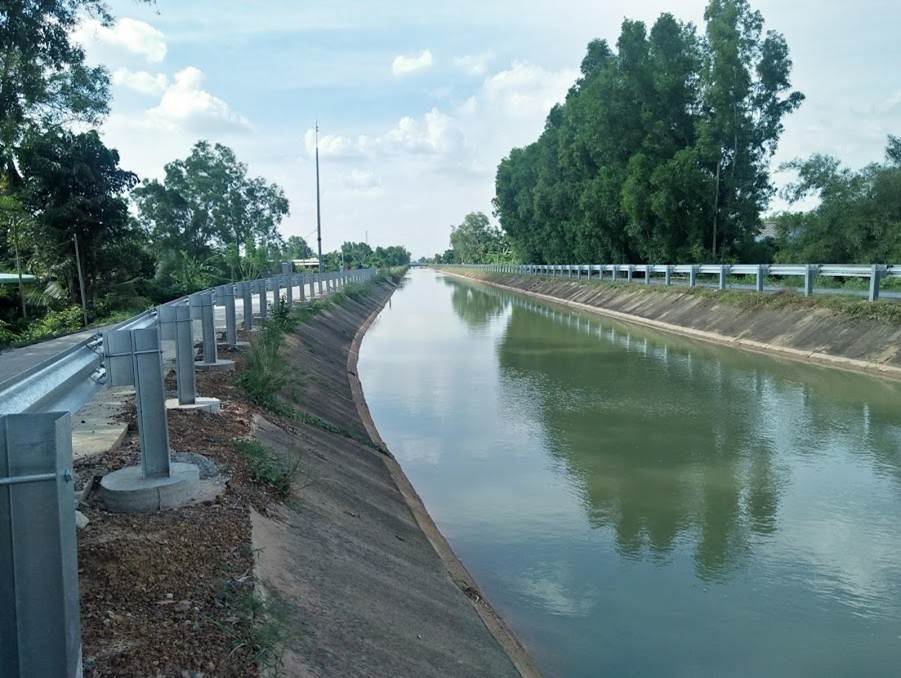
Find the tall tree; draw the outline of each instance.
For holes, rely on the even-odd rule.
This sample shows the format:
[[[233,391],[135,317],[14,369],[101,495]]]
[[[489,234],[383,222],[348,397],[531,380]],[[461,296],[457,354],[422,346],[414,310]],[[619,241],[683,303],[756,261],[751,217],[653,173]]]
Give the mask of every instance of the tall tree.
[[[751,9],[748,0],[711,0],[705,12],[707,46],[702,80],[703,98],[703,114],[698,124],[700,161],[711,169],[715,179],[712,200],[711,250],[715,258],[737,251],[757,234],[760,213],[766,206],[774,191],[769,180],[768,165],[783,129],[783,117],[797,108],[804,99],[800,92],[790,90],[789,76],[792,64],[784,37],[772,30],[763,35],[763,16]]]
[[[784,38],[773,32],[762,35],[762,18],[743,0],[711,0],[706,13],[706,34],[700,37],[694,27],[663,13],[648,31],[643,22],[624,20],[614,51],[604,41],[592,40],[582,63],[581,75],[562,104],[551,109],[539,140],[522,149],[515,149],[498,166],[494,207],[518,257],[539,263],[581,260],[673,261],[702,258],[714,249],[717,257],[741,258],[758,230],[759,215],[772,193],[767,167],[782,129],[782,118],[797,107],[803,97],[789,88],[790,61]]]
[[[91,17],[108,26],[113,21],[104,0],[4,0],[0,5],[0,171],[15,184],[19,179],[19,169],[16,164],[16,149],[27,133],[50,125],[76,121],[92,124],[107,112],[109,78],[103,67],[91,67],[86,64],[84,51],[72,38],[73,31],[82,18]]]
[[[276,227],[289,212],[289,205],[282,189],[259,178],[248,178],[246,165],[240,162],[232,150],[224,145],[199,141],[186,159],[166,164],[164,181],[146,180],[133,193],[141,222],[172,258],[183,249],[189,257],[201,259],[208,257],[217,250],[225,254],[233,280],[237,275],[240,264],[240,255],[258,247],[281,246],[281,238]]]
[[[105,146],[95,130],[79,134],[59,128],[52,128],[46,132],[27,136],[19,153],[25,181],[21,194],[25,205],[34,216],[34,262],[48,276],[63,281],[73,304],[79,300],[74,241],[77,237],[88,302],[92,303],[110,284],[153,273],[153,259],[145,252],[143,232],[132,223],[129,217],[126,195],[137,179],[134,174],[120,168],[118,152]]]
[[[799,179],[784,190],[784,197],[793,202],[809,196],[818,197],[819,205],[807,212],[782,214],[778,220],[779,259],[789,261],[887,263],[901,261],[901,158],[897,156],[898,138],[890,136],[887,144],[885,164],[874,163],[856,171],[842,167],[836,158],[820,155],[788,163],[785,167],[797,171]]]
[[[488,263],[506,260],[509,255],[509,247],[504,233],[490,222],[489,218],[484,213],[476,212],[465,215],[464,221],[460,225],[452,227],[450,241],[457,260],[466,263]]]

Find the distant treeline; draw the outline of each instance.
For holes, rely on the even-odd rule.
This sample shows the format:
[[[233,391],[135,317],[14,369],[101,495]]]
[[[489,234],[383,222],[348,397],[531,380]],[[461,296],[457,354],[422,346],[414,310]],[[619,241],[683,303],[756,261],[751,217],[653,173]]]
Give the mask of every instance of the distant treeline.
[[[614,49],[603,40],[591,41],[581,65],[581,75],[562,103],[551,109],[539,140],[504,157],[497,171],[495,209],[513,260],[543,263],[586,261],[657,262],[795,260],[841,262],[901,260],[901,150],[896,139],[890,138],[886,163],[855,172],[841,169],[835,159],[819,156],[789,164],[801,177],[784,193],[791,200],[816,192],[823,202],[812,212],[779,215],[765,232],[761,218],[775,192],[768,170],[787,115],[800,106],[804,95],[791,89],[789,49],[781,33],[763,30],[763,17],[744,0],[711,0],[705,11],[704,32],[663,13],[648,31],[644,22],[625,20]],[[454,247],[440,257],[461,258]]]

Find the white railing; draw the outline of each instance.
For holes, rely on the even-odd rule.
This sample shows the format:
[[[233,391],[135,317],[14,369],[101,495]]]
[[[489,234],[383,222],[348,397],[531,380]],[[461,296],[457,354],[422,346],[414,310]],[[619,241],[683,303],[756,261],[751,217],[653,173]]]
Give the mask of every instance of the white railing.
[[[784,291],[786,286],[767,284],[767,277],[789,278],[796,277],[802,279],[801,289],[806,297],[815,294],[865,294],[871,302],[880,298],[882,282],[885,278],[901,277],[901,265],[809,264],[587,264],[573,265],[546,264],[444,264],[451,266],[525,275],[584,279],[608,280],[612,282],[642,282],[646,284],[686,284],[690,287],[703,286],[721,289],[750,289],[760,292]],[[868,292],[844,288],[815,287],[817,278],[864,278],[869,280]],[[729,279],[743,276],[753,278],[753,285]],[[883,292],[882,296],[889,298],[901,298],[901,293]],[[715,276],[712,284],[702,276]]]

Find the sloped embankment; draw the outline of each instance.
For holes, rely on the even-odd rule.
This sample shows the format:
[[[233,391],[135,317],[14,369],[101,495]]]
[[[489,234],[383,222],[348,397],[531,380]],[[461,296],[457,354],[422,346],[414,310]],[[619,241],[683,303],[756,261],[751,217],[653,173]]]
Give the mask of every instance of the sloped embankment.
[[[721,293],[711,290],[592,282],[510,274],[489,273],[472,269],[444,269],[445,273],[476,279],[489,284],[519,291],[544,299],[563,303],[654,328],[753,351],[779,354],[790,358],[901,379],[901,324],[890,319],[894,313],[868,315],[866,301],[848,303],[841,306],[826,299],[806,299],[794,293],[775,294],[732,291]],[[885,306],[899,302],[876,302]]]
[[[269,516],[253,515],[251,523],[258,581],[283,612],[287,633],[283,670],[288,675],[345,676],[510,676],[535,674],[525,653],[478,593],[473,582],[438,533],[405,477],[374,432],[356,376],[356,352],[366,328],[395,288],[390,283],[379,283],[362,295],[351,297],[311,318],[286,337],[282,350],[292,369],[292,380],[282,391],[280,399],[297,413],[291,426],[278,426],[258,416],[255,421],[254,438],[283,457],[298,459],[300,472],[289,500]]]

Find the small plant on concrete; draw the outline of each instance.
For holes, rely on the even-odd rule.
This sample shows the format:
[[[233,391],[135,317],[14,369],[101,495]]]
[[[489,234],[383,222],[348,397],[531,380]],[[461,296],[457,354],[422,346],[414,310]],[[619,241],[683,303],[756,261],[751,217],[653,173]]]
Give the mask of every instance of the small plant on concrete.
[[[248,464],[251,477],[254,481],[264,485],[271,489],[274,495],[280,499],[285,499],[290,495],[293,481],[299,471],[299,461],[290,462],[257,441],[251,440],[236,441],[236,447]]]
[[[216,596],[229,613],[228,618],[232,623],[225,622],[214,619],[209,620],[231,640],[232,652],[249,652],[265,675],[279,675],[282,665],[282,657],[281,648],[287,636],[287,621],[281,609],[254,590],[250,582],[241,582],[229,580],[222,588]]]
[[[254,404],[271,409],[276,402],[276,395],[287,381],[287,363],[279,353],[283,331],[277,320],[269,322],[257,336],[246,354],[246,363],[237,380],[249,398]]]

